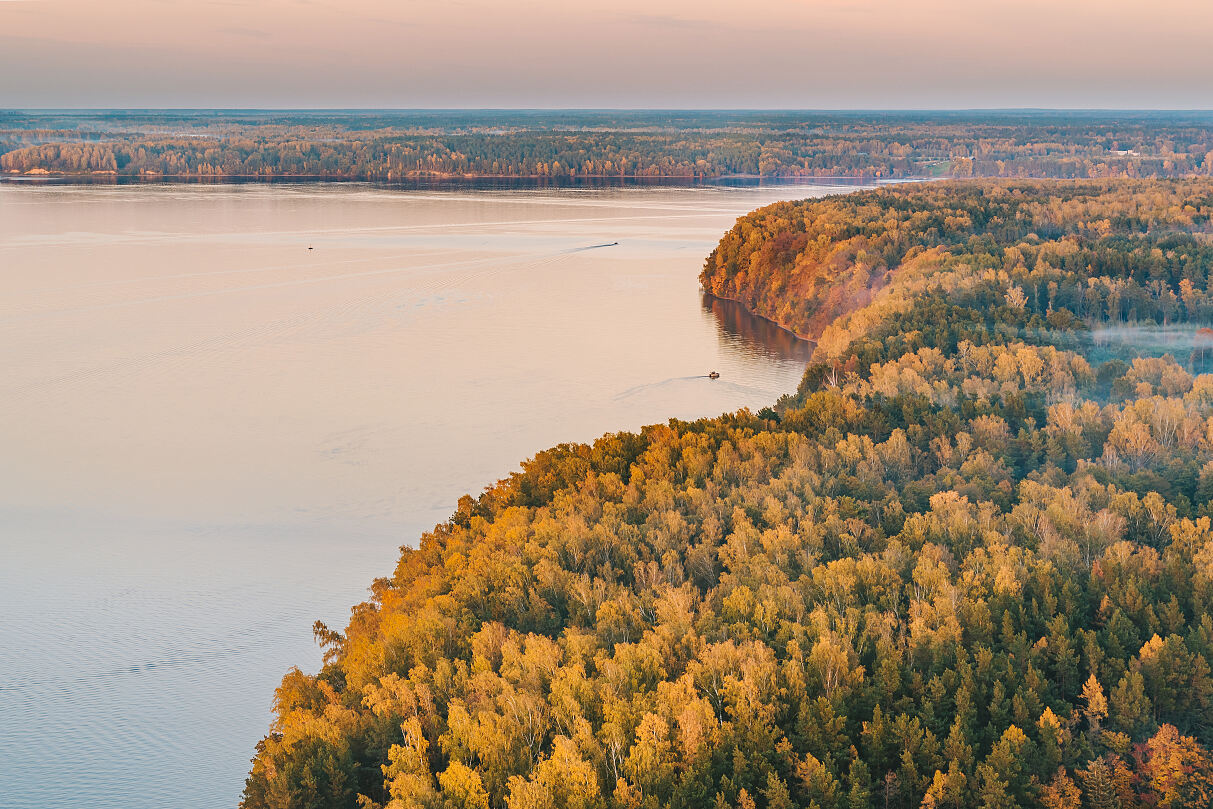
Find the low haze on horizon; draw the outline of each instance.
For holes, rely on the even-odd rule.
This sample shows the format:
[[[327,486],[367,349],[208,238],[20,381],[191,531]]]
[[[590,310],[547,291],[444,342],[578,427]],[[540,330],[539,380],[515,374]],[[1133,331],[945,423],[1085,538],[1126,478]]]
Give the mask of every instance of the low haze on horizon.
[[[1206,42],[1213,25],[1213,4],[1199,0],[1157,0],[1144,15],[1138,3],[1077,0],[1063,6],[1040,0],[994,0],[979,7],[955,0],[920,0],[890,9],[873,0],[751,3],[742,18],[735,3],[684,0],[587,2],[572,7],[550,0],[513,4],[475,0],[388,2],[384,0],[217,0],[86,2],[82,0],[0,0],[0,107],[517,108],[686,108],[848,109],[1064,108],[1189,109],[1213,107],[1213,51]]]

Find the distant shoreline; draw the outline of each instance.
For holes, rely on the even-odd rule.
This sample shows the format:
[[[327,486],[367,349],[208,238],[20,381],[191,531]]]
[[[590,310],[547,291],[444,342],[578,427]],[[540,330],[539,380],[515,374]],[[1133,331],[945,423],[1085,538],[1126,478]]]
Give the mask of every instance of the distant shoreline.
[[[213,185],[232,184],[356,183],[389,186],[409,186],[424,187],[446,184],[456,186],[482,185],[507,187],[514,184],[561,188],[585,186],[604,187],[627,185],[666,185],[683,187],[719,185],[728,186],[792,185],[820,183],[861,186],[880,184],[925,181],[927,177],[884,178],[871,176],[813,175],[789,175],[767,176],[744,174],[713,176],[671,175],[583,175],[555,178],[543,175],[479,174],[428,174],[386,179],[332,175],[264,175],[242,174],[212,175],[186,174],[151,174],[137,175],[96,172],[47,172],[34,173],[1,172],[0,183],[34,183],[129,184],[133,185],[167,183]]]

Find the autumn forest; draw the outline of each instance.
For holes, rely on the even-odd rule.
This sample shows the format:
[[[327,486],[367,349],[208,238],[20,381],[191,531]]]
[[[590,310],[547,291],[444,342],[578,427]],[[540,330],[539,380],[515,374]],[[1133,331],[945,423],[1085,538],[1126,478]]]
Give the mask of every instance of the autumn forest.
[[[819,342],[799,391],[763,410],[667,424],[546,450],[479,497],[463,497],[451,519],[403,550],[398,565],[343,627],[315,626],[327,662],[316,676],[290,672],[276,693],[274,724],[258,749],[243,797],[246,809],[344,806],[365,809],[656,809],[660,807],[767,809],[1207,807],[1213,795],[1213,375],[1205,374],[1213,317],[1213,182],[1181,180],[971,182],[904,186],[770,206],[740,219],[704,264],[702,285]],[[1169,350],[1148,349],[1162,334]]]

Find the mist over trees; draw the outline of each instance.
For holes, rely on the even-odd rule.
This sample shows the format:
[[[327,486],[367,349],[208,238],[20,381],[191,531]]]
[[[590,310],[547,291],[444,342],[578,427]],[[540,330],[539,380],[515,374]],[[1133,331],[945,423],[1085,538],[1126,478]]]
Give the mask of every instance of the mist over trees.
[[[1179,325],[1192,335],[1208,315],[1213,181],[967,183],[895,188],[769,207],[743,218],[707,262],[703,280],[821,340],[799,391],[770,409],[661,425],[543,451],[479,497],[464,496],[451,518],[408,548],[342,631],[316,625],[326,662],[317,676],[290,672],[276,693],[274,723],[257,751],[242,803],[246,808],[293,807],[565,809],[667,807],[863,809],[867,807],[1195,807],[1213,800],[1213,384],[1194,336],[1189,354],[1155,356],[1097,337],[1108,322],[1150,333]]]

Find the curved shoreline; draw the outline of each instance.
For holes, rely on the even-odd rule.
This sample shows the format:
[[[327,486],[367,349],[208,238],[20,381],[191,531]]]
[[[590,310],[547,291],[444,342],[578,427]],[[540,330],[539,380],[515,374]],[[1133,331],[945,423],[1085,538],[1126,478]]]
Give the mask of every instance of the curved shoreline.
[[[751,316],[762,319],[799,340],[817,345],[817,340],[812,337],[798,333],[788,326],[763,314],[754,311],[744,302],[739,299],[718,295],[709,291],[701,286],[702,295],[718,300],[733,303],[741,307]]]
[[[792,240],[758,252],[800,221],[763,214],[713,262],[741,293],[756,289],[801,296],[811,316],[870,305],[856,291],[867,272],[848,240],[872,235],[862,248],[893,265],[922,243],[951,249],[958,275],[945,287],[894,285],[896,312],[872,311],[848,337],[867,372],[808,383],[786,409],[667,424],[544,451],[480,498],[464,497],[452,518],[403,552],[391,578],[380,579],[343,634],[318,624],[330,660],[316,676],[288,673],[246,784],[243,809],[290,809],[278,796],[332,783],[347,807],[431,806],[474,790],[478,806],[566,806],[560,774],[580,778],[579,806],[609,807],[721,806],[780,807],[816,804],[869,806],[880,783],[896,785],[902,805],[977,805],[986,794],[1008,795],[1007,808],[1035,806],[1037,785],[1073,796],[1116,767],[1133,789],[1135,805],[1160,805],[1148,761],[1126,751],[1181,745],[1204,772],[1213,772],[1213,710],[1199,695],[1213,692],[1205,638],[1183,628],[1213,626],[1201,563],[1213,553],[1205,470],[1213,467],[1213,443],[1201,437],[1213,396],[1170,356],[1099,366],[1059,343],[1025,340],[1045,311],[1091,312],[1089,267],[1109,289],[1119,282],[1168,323],[1167,298],[1151,299],[1133,261],[1172,245],[1173,228],[1118,221],[1115,240],[1086,239],[1090,218],[1140,206],[1154,220],[1194,233],[1213,220],[1213,182],[1054,185],[997,195],[971,184],[877,196],[881,205],[845,205],[845,197],[805,203],[843,209],[800,217],[841,247],[809,267],[834,286],[783,283],[796,270]],[[1187,316],[1213,309],[1213,248],[1192,235],[1169,255],[1167,292],[1186,280],[1204,296]],[[1108,699],[1114,696],[1102,747],[1066,741],[1064,720]],[[1028,295],[1036,262],[1070,248],[1073,237],[1081,258],[1059,270],[1048,301]],[[886,224],[908,210],[919,215],[908,237]],[[757,804],[739,782],[762,783],[768,784]],[[1191,439],[1163,439],[1191,417]],[[1026,259],[997,277],[1010,249]],[[1178,414],[1165,425],[1147,421],[1146,412]],[[1164,584],[1140,584],[1144,569]]]

